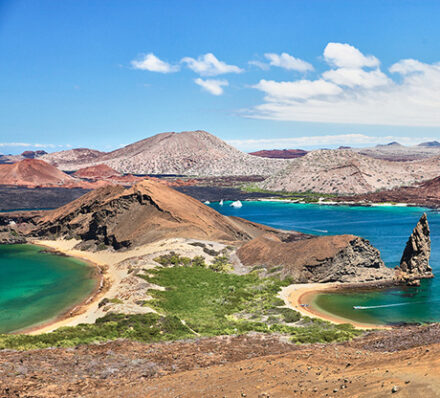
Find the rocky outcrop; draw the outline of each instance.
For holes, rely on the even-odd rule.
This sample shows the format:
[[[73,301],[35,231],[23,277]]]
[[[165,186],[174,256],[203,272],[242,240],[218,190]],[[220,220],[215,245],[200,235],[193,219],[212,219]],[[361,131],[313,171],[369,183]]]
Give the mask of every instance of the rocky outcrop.
[[[432,269],[429,264],[431,250],[430,231],[426,213],[424,213],[414,229],[407,242],[399,265],[396,269],[397,276],[403,279],[409,280],[427,278],[432,278],[433,276]]]
[[[250,269],[256,267],[266,270],[267,274],[278,273],[281,278],[291,277],[295,283],[324,282],[348,282],[352,283],[386,281],[393,280],[394,271],[387,268],[381,259],[379,251],[375,248],[365,239],[351,235],[323,236],[290,241],[282,241],[279,237],[266,235],[255,239],[241,246],[237,253],[242,264]]]
[[[17,232],[14,228],[8,227],[0,227],[0,245],[3,244],[19,244],[26,243],[26,239],[22,234]]]

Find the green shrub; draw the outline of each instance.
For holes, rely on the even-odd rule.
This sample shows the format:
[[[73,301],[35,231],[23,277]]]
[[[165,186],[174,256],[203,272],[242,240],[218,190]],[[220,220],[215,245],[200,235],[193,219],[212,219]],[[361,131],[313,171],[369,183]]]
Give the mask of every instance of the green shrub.
[[[213,262],[209,266],[209,268],[217,272],[227,272],[231,270],[232,268],[231,263],[230,265],[228,257],[224,256],[216,256]]]

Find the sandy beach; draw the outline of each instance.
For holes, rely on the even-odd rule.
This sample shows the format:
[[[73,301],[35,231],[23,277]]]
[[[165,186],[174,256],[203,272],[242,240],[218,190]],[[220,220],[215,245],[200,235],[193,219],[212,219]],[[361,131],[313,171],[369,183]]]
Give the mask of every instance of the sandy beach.
[[[190,245],[192,240],[176,238],[159,241],[129,250],[117,252],[109,249],[93,252],[78,250],[74,248],[81,241],[73,239],[66,240],[62,239],[54,240],[30,240],[29,243],[41,246],[47,249],[62,253],[68,256],[77,258],[99,268],[100,278],[97,287],[91,295],[72,308],[59,315],[56,319],[40,325],[32,326],[23,332],[30,334],[39,334],[49,332],[63,326],[75,326],[82,323],[94,323],[97,319],[106,315],[105,308],[100,307],[99,304],[103,298],[114,298],[118,296],[124,296],[124,312],[128,313],[155,312],[150,307],[134,305],[136,290],[136,283],[143,283],[140,278],[130,274],[130,262],[136,263],[142,261],[142,269],[153,269],[156,265],[152,258],[170,251],[175,251],[190,257],[206,255],[201,248]],[[214,242],[210,242],[217,249],[222,249],[224,245]]]
[[[361,323],[319,311],[311,305],[315,296],[321,293],[340,288],[343,285],[340,283],[312,283],[308,284],[295,284],[284,287],[278,296],[285,301],[287,307],[291,308],[301,313],[301,315],[324,320],[337,324],[351,323],[356,329],[391,329],[391,327],[378,324],[371,324]]]

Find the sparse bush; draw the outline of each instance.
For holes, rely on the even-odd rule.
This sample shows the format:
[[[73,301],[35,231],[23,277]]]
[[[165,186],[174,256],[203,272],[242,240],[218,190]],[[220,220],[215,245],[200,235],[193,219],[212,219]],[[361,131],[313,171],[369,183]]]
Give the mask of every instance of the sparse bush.
[[[217,272],[226,272],[230,271],[232,267],[227,256],[216,256],[213,262],[209,266],[210,269]]]

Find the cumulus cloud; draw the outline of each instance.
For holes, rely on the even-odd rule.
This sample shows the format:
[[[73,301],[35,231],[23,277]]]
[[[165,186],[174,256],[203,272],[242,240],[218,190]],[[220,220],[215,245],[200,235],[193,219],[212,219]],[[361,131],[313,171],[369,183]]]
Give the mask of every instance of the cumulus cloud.
[[[171,73],[176,72],[181,68],[177,65],[172,65],[156,57],[153,53],[148,53],[150,54],[145,55],[140,59],[131,61],[132,67],[136,69],[162,73]]]
[[[380,64],[379,60],[375,57],[370,55],[366,56],[360,52],[357,48],[345,43],[328,43],[324,51],[324,57],[327,62],[337,67],[346,68],[376,67]]]
[[[314,69],[312,65],[307,62],[300,59],[292,56],[284,52],[280,54],[270,53],[266,53],[265,56],[269,61],[270,65],[280,67],[289,70],[293,70],[301,72],[305,72],[310,71]]]
[[[227,80],[223,80],[209,79],[204,80],[200,78],[198,78],[193,81],[198,85],[201,86],[203,89],[211,94],[218,96],[222,94],[223,94],[224,91],[222,87],[224,86],[228,86],[229,84]]]
[[[181,62],[186,64],[190,69],[202,76],[216,76],[221,74],[234,73],[240,73],[244,70],[234,65],[229,65],[224,62],[219,60],[212,53],[208,53],[200,56],[196,59],[190,57],[186,57],[181,60]]]
[[[436,139],[432,137],[422,137],[384,136],[371,136],[363,134],[337,134],[335,135],[325,135],[307,136],[283,138],[254,139],[232,140],[226,141],[231,145],[243,150],[251,150],[291,148],[315,148],[336,147],[342,145],[365,146],[380,144],[386,144],[390,142],[397,141],[405,145],[415,145],[423,141],[432,141]]]
[[[401,60],[390,67],[388,73],[381,71],[379,59],[371,55],[365,55],[353,46],[341,43],[329,43],[324,50],[324,57],[330,68],[314,80],[274,81],[262,80],[253,87],[263,92],[265,102],[248,111],[245,115],[256,118],[291,121],[387,125],[426,126],[440,126],[440,63],[428,64],[412,59]]]

